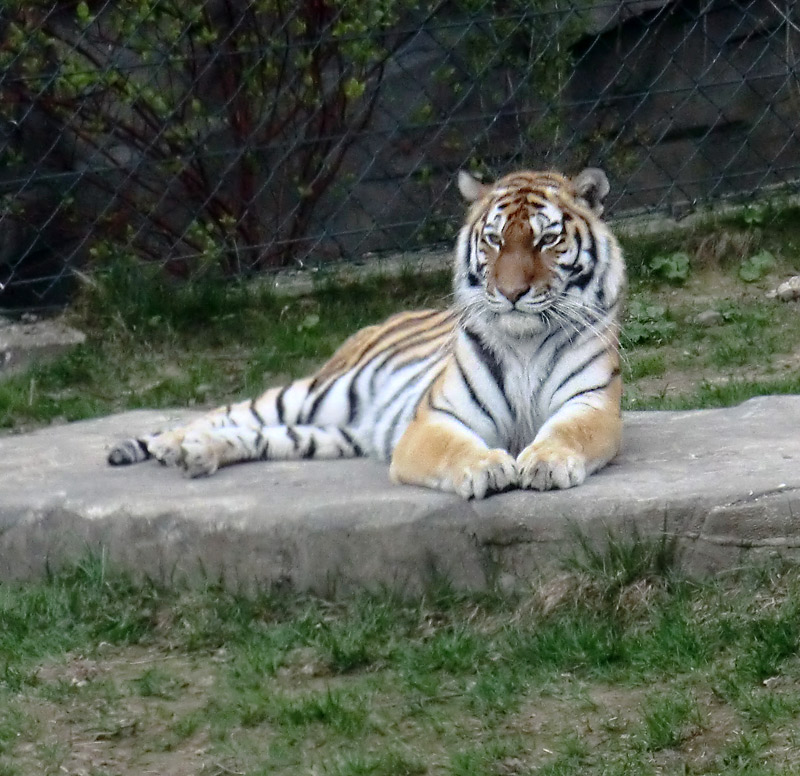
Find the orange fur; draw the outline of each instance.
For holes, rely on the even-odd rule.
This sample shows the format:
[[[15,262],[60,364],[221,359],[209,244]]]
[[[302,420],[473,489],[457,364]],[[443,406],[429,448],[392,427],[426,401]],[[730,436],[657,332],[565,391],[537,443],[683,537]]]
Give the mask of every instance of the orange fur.
[[[568,487],[574,483],[543,480],[536,485],[536,468],[543,466],[551,470],[561,461],[566,461],[572,458],[579,458],[585,474],[589,474],[605,465],[618,453],[621,444],[622,422],[620,407],[622,388],[622,379],[618,376],[603,393],[602,407],[585,406],[581,412],[562,421],[557,420],[548,425],[546,434],[541,434],[517,456],[517,467],[521,486],[542,489],[553,486]]]
[[[506,450],[489,448],[478,436],[464,427],[449,424],[446,419],[437,418],[430,408],[428,399],[440,392],[448,377],[446,368],[429,390],[419,407],[415,416],[395,447],[390,466],[390,476],[393,482],[418,485],[455,492],[466,498],[483,498],[487,492],[502,490],[515,481],[516,475],[514,460]],[[452,361],[447,368],[453,369]]]

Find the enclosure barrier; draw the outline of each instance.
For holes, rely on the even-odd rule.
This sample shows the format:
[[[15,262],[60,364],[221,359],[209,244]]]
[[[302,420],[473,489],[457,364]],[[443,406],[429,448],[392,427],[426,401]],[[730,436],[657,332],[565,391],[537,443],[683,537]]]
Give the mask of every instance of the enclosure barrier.
[[[185,278],[208,272],[234,276],[345,259],[358,261],[448,243],[463,211],[452,181],[461,167],[489,177],[523,166],[577,171],[586,165],[603,166],[612,180],[611,215],[663,211],[680,216],[701,202],[797,185],[800,156],[797,138],[800,94],[796,65],[800,36],[796,3],[786,0],[650,0],[603,2],[572,0],[194,0],[5,0],[0,21],[0,309],[62,305],[74,292],[76,281],[125,261]]]

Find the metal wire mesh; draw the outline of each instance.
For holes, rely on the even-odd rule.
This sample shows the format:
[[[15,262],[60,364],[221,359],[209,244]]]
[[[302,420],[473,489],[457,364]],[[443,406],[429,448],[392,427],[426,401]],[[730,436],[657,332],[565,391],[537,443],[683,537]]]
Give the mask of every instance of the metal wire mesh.
[[[462,209],[451,183],[461,167],[492,177],[518,167],[557,168],[572,173],[590,164],[606,168],[612,183],[612,216],[665,210],[678,215],[698,202],[795,183],[800,179],[800,148],[796,142],[800,87],[795,66],[800,35],[795,3],[784,0],[451,0],[309,0],[288,4],[281,0],[6,0],[0,20],[0,308],[61,304],[73,293],[74,278],[129,261],[182,277],[212,272],[228,277],[338,259],[356,260],[447,243],[454,235]]]

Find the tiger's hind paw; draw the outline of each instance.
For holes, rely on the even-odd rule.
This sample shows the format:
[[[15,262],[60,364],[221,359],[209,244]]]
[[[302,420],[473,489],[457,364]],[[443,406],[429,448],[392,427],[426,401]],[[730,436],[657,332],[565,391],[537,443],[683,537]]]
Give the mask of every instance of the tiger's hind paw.
[[[585,457],[562,445],[547,443],[534,443],[520,453],[517,460],[519,475],[519,484],[520,488],[537,490],[566,489],[582,484],[587,477]]]
[[[517,474],[515,461],[508,453],[500,449],[492,449],[487,451],[478,458],[470,463],[462,470],[460,479],[454,481],[454,490],[465,499],[482,499],[488,495],[502,491],[517,483]]]
[[[213,475],[220,466],[220,459],[215,448],[214,441],[208,433],[202,432],[193,432],[185,436],[180,449],[181,455],[180,463],[188,477],[193,478]]]
[[[163,465],[171,466],[175,466],[181,463],[182,455],[181,445],[183,438],[183,432],[179,431],[169,431],[157,435],[147,440],[147,445],[149,453]]]

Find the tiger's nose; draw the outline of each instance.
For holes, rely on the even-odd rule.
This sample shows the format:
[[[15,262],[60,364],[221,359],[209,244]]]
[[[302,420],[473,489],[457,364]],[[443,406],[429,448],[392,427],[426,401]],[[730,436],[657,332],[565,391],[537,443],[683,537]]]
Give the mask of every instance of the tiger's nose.
[[[517,283],[515,284],[506,286],[502,286],[498,284],[497,289],[501,294],[513,304],[514,304],[530,290],[530,284],[524,283]]]

